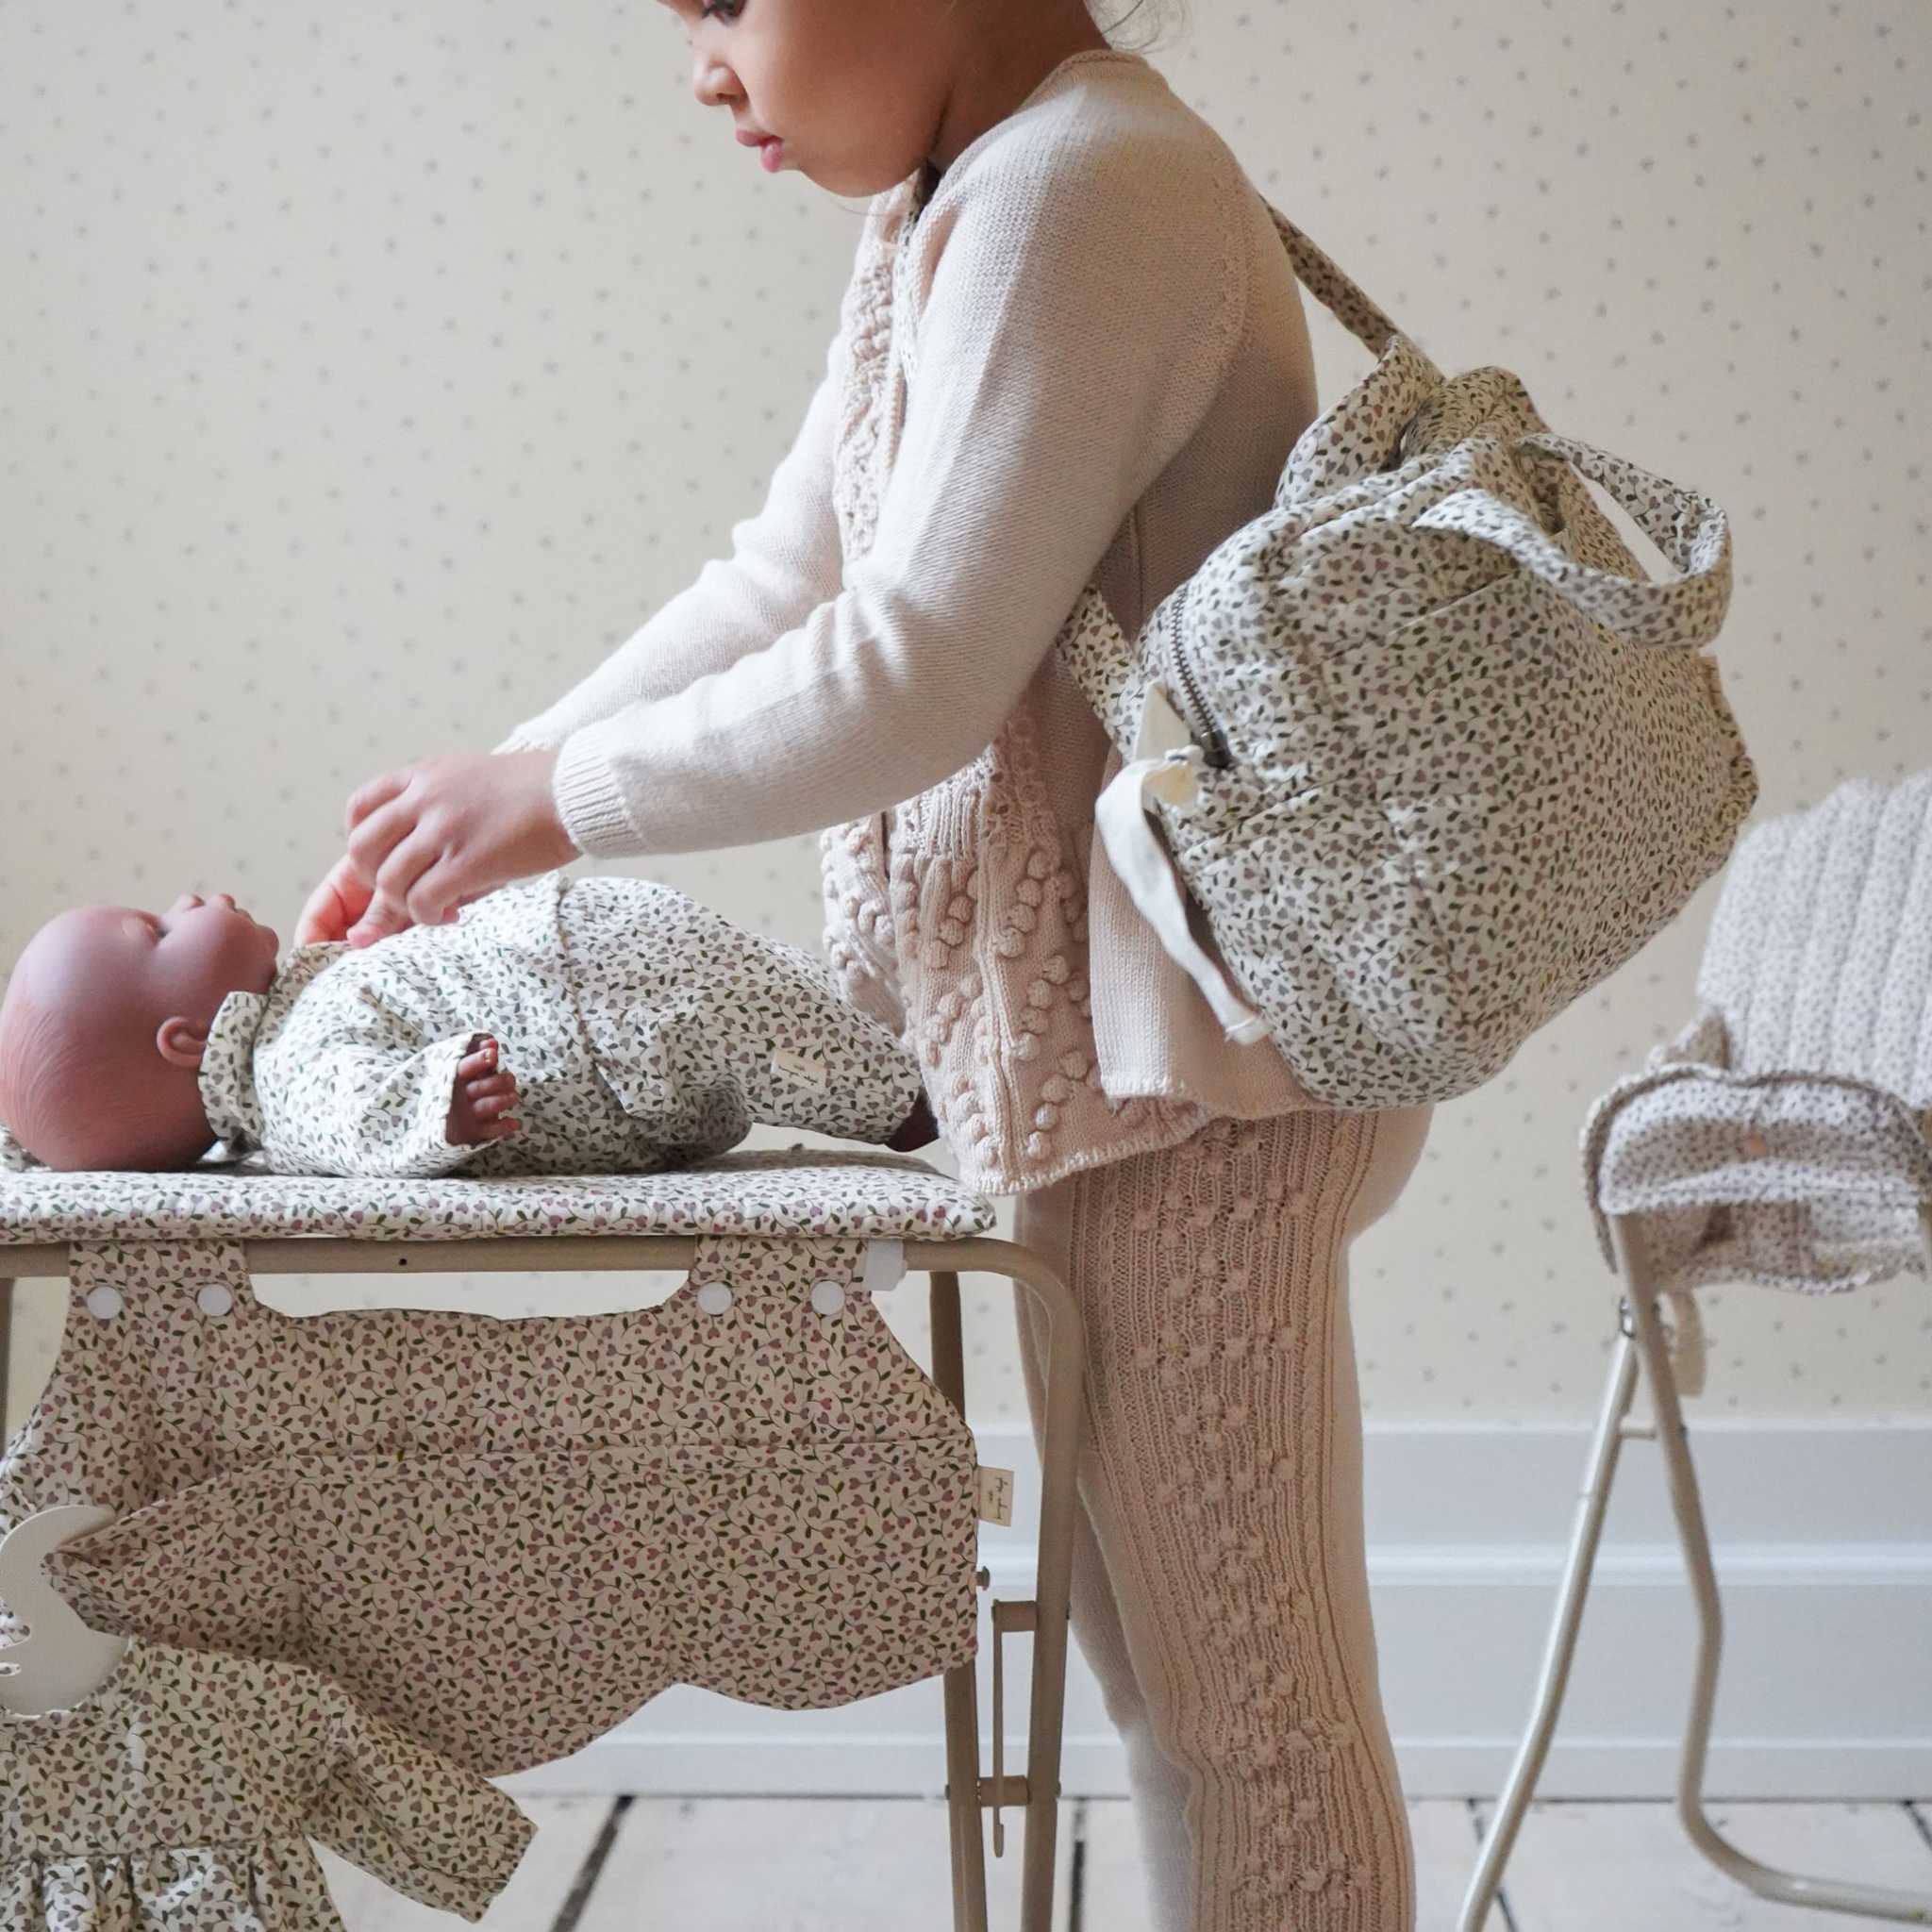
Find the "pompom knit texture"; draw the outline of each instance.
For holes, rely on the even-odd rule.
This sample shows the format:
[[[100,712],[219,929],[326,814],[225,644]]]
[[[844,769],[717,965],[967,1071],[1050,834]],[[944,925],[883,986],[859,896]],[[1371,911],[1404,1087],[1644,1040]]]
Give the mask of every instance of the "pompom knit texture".
[[[1300,293],[1265,205],[1221,138],[1139,53],[1091,48],[1061,60],[1012,112],[966,146],[929,192],[920,172],[871,200],[823,378],[759,514],[733,525],[733,546],[554,706],[518,727],[497,749],[559,748],[555,792],[568,832],[590,858],[633,857],[821,832],[827,961],[851,1002],[895,1029],[920,1059],[935,1115],[969,1186],[1016,1193],[1126,1154],[1178,1143],[1212,1117],[1266,1118],[1313,1106],[1273,1044],[1227,1042],[1202,996],[1141,919],[1093,835],[1092,804],[1121,760],[1053,645],[1091,577],[1128,631],[1228,533],[1268,507],[1289,449],[1316,411],[1313,363]]]

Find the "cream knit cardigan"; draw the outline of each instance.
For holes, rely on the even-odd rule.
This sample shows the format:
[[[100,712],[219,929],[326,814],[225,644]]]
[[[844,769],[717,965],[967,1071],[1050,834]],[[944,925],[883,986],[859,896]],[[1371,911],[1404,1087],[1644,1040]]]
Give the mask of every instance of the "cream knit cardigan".
[[[1213,1116],[1265,1117],[1315,1106],[1271,1044],[1234,1045],[1134,908],[1093,834],[1092,803],[1121,760],[1051,646],[1091,575],[1128,631],[1223,538],[1267,508],[1291,444],[1316,412],[1313,361],[1298,288],[1265,206],[1224,143],[1141,54],[1094,48],[1064,58],[1012,112],[966,146],[923,201],[924,170],[872,198],[824,376],[758,516],[733,525],[733,544],[591,675],[497,748],[560,747],[554,789],[567,830],[588,856],[632,857],[821,833],[827,961],[851,1001],[896,1029],[924,1066],[931,1105],[967,1185],[991,1193],[1020,1192],[1121,1156],[1178,1141]]]

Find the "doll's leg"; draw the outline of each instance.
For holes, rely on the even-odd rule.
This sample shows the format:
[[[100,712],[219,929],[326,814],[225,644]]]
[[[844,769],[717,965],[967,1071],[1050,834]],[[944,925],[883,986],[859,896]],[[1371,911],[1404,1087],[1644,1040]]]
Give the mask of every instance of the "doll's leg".
[[[1413,1848],[1380,1699],[1363,1548],[1359,1410],[1346,1296],[1345,1246],[1395,1198],[1419,1155],[1426,1109],[1381,1114],[1307,1112],[1259,1122],[1217,1121],[1179,1147],[1110,1163],[1017,1200],[1015,1235],[1062,1269],[1088,1322],[1087,1413],[1078,1485],[1137,1682],[1152,1749],[1169,1768],[1134,1782],[1159,1932],[1408,1932],[1414,1922]]]

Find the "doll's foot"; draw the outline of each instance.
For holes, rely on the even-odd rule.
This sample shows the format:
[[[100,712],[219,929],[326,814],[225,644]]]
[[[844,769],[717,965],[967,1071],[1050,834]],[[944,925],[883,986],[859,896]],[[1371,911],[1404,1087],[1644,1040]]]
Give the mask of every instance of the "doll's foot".
[[[507,1138],[520,1130],[520,1122],[508,1117],[519,1097],[514,1074],[498,1065],[498,1044],[492,1037],[480,1033],[472,1036],[469,1054],[458,1065],[444,1138],[451,1146],[473,1145]]]

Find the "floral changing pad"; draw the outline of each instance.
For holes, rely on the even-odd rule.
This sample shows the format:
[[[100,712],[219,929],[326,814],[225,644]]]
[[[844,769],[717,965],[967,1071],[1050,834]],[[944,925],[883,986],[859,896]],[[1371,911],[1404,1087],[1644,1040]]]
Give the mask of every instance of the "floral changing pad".
[[[108,1240],[210,1240],[303,1235],[392,1241],[451,1241],[514,1236],[747,1234],[959,1239],[990,1231],[996,1222],[993,1203],[915,1158],[876,1150],[812,1149],[800,1144],[782,1149],[740,1149],[693,1166],[646,1174],[513,1176],[495,1179],[348,1179],[276,1175],[253,1157],[164,1174],[48,1171],[0,1172],[0,1251],[7,1245]]]

